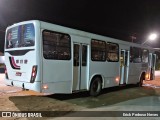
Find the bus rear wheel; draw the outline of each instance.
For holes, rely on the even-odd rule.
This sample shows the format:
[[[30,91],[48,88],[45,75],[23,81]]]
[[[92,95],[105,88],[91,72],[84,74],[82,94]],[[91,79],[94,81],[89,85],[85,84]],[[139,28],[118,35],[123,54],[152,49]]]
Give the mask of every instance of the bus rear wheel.
[[[100,93],[102,89],[102,81],[100,77],[95,77],[92,81],[90,87],[90,91],[89,91],[91,96],[98,96]]]

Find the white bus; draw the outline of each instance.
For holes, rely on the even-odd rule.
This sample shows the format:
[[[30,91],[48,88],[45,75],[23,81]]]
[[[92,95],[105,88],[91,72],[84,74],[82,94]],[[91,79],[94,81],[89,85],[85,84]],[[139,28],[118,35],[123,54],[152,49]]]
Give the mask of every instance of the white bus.
[[[101,89],[116,86],[131,84],[137,84],[142,85],[143,80],[148,79],[154,79],[155,64],[156,60],[156,56],[153,49],[146,47],[144,47],[138,44],[123,41],[107,37],[86,32],[65,27],[41,21],[35,20],[18,23],[8,27],[6,30],[5,45],[5,59],[6,69],[5,73],[6,75],[5,80],[7,85],[16,86],[44,93],[62,93],[67,94],[72,93],[78,91],[89,91],[91,95],[96,96],[101,92]]]

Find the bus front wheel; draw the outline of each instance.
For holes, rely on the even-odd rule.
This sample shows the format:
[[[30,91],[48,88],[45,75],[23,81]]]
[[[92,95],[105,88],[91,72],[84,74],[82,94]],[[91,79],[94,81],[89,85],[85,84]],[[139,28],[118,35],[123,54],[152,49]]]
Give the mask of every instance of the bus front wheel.
[[[138,87],[142,87],[144,78],[144,74],[142,74],[139,81],[137,85]]]
[[[100,77],[95,77],[92,81],[90,87],[90,91],[89,91],[91,96],[98,96],[100,93],[102,89],[102,81]]]

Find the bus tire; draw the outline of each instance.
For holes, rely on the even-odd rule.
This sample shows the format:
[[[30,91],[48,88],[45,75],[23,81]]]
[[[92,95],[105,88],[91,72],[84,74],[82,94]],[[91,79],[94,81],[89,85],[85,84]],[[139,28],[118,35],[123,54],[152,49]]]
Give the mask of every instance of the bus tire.
[[[90,85],[90,92],[89,90],[90,95],[95,97],[99,95],[102,89],[102,81],[100,77],[97,77],[93,78],[93,79]]]
[[[151,67],[150,78],[150,80],[153,80],[153,71]]]
[[[142,74],[139,81],[137,85],[138,87],[142,87],[144,78],[143,74]]]

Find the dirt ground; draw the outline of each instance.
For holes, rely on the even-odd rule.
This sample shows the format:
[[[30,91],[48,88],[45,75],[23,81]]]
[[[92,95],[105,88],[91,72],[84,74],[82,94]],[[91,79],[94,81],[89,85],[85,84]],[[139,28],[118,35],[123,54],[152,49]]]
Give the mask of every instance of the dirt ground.
[[[160,94],[160,84],[160,80],[159,76],[156,80],[148,81],[144,81],[144,87],[140,88],[136,87],[120,88],[114,88],[103,90],[102,94],[99,96],[95,98],[94,97],[90,97],[86,92],[82,93],[78,93],[70,95],[46,95],[32,91],[22,91],[21,88],[12,87],[8,86],[5,85],[3,79],[4,75],[1,75],[0,80],[0,111],[67,111],[65,112],[67,113],[63,112],[63,114],[66,114],[69,112],[82,110],[88,108],[94,108],[98,107],[111,105],[117,103],[131,99],[147,96],[157,95],[158,97]],[[21,120],[26,119],[26,118],[8,118],[4,118],[4,120]],[[156,88],[149,87],[153,85],[158,87]],[[27,119],[30,119],[31,118],[27,118]],[[39,118],[36,119],[39,120]],[[116,98],[118,97],[119,99]],[[55,117],[57,116],[56,114]],[[41,118],[44,119],[46,118]]]
[[[63,96],[61,95],[59,95],[53,99],[51,95],[44,94],[32,91],[24,91],[20,88],[16,87],[6,86],[3,79],[4,79],[4,75],[2,74],[0,74],[0,111],[67,111],[62,113],[64,114],[68,113],[69,112],[80,110],[84,108],[75,104],[70,103],[63,101]],[[5,120],[11,120],[14,118],[2,118]],[[22,119],[26,119],[24,118],[16,118],[13,120]],[[36,119],[39,120],[39,118]],[[55,117],[57,116],[56,114]]]
[[[82,107],[76,106],[78,105],[68,103],[60,100],[50,98],[48,95],[44,95],[44,94],[32,91],[22,91],[22,89],[20,88],[7,86],[5,85],[3,79],[2,81],[3,76],[1,74],[0,81],[0,111],[66,111],[66,113],[65,112],[62,114],[66,114],[67,112],[68,111],[73,111],[82,109]],[[0,119],[9,120],[24,120],[29,118],[0,118]],[[37,118],[37,120],[41,119],[39,118]],[[35,117],[34,120],[36,119]],[[44,119],[46,118],[41,118]]]

